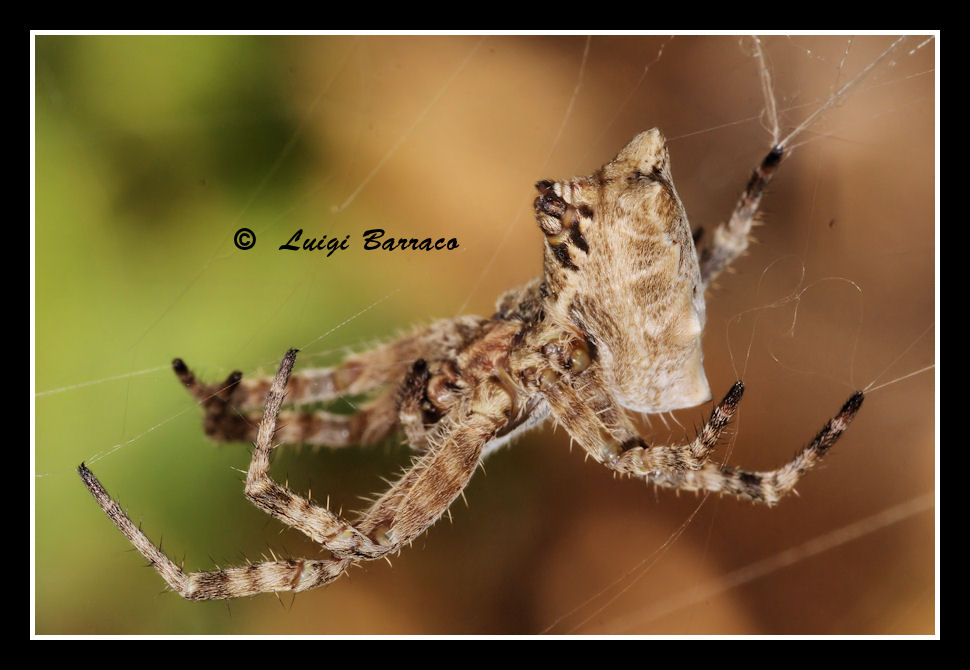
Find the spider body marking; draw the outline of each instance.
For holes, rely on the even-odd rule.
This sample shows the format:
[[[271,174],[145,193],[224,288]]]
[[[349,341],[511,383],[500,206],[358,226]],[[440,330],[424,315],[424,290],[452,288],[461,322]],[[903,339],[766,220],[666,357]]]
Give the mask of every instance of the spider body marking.
[[[255,446],[245,485],[245,496],[258,507],[324,546],[332,556],[323,560],[279,560],[213,571],[186,573],[137,529],[83,463],[78,473],[102,509],[179,595],[192,600],[230,598],[272,591],[302,591],[334,581],[354,562],[382,557],[413,541],[440,517],[463,490],[483,457],[515,436],[552,418],[595,460],[613,471],[675,489],[728,493],[755,502],[773,504],[790,491],[840,437],[860,407],[864,396],[857,392],[790,462],[771,472],[750,472],[711,462],[710,456],[744,393],[740,380],[731,387],[694,440],[682,445],[648,445],[637,432],[625,410],[656,413],[699,404],[711,398],[702,358],[701,341],[705,320],[704,292],[710,281],[744,251],[762,193],[784,156],[782,147],[773,148],[753,174],[728,223],[715,229],[711,244],[698,256],[684,209],[673,185],[666,142],[657,129],[638,134],[612,161],[585,178],[537,183],[536,218],[545,239],[543,276],[501,295],[492,318],[466,316],[443,320],[396,341],[352,356],[335,368],[292,373],[297,351],[288,351],[274,379],[244,379],[238,371],[216,385],[201,384],[180,358],[172,362],[177,377],[205,408],[205,433],[218,441],[252,441]],[[269,457],[277,443],[306,443],[336,447],[377,442],[400,428],[417,455],[414,465],[358,519],[351,522],[279,485],[269,475]],[[281,408],[310,404],[370,392],[372,397],[353,417]]]

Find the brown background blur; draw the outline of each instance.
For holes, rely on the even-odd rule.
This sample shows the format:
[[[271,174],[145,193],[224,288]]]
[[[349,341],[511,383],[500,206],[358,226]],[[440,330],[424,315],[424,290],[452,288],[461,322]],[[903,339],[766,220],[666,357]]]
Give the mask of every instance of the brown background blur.
[[[392,561],[364,564],[331,586],[279,602],[271,595],[226,603],[187,603],[171,593],[98,510],[70,469],[88,459],[102,481],[189,570],[232,564],[270,552],[317,558],[317,547],[245,503],[237,471],[249,464],[246,446],[207,443],[195,408],[166,367],[180,355],[206,379],[272,369],[287,346],[303,347],[298,365],[334,363],[343,347],[359,348],[417,324],[461,313],[489,314],[498,293],[539,273],[542,242],[531,211],[535,180],[586,174],[608,160],[638,131],[659,126],[668,138],[675,182],[693,225],[709,230],[726,218],[752,169],[770,147],[759,73],[750,38],[575,37],[37,38],[37,391],[146,370],[151,372],[36,397],[36,630],[40,633],[600,633],[665,634],[932,633],[934,629],[934,523],[927,495],[934,493],[934,372],[926,372],[875,391],[831,457],[799,486],[799,495],[770,510],[729,499],[702,499],[619,480],[568,447],[568,435],[546,427],[493,456],[446,519]],[[748,469],[772,469],[808,441],[856,388],[880,385],[934,362],[934,42],[912,38],[797,141],[763,203],[757,244],[709,294],[704,359],[715,397],[740,376],[748,387],[734,434],[718,453]],[[763,40],[784,129],[791,129],[890,45],[893,37],[773,37]],[[281,449],[271,471],[293,487],[352,510],[408,460],[405,449],[390,444],[367,450]],[[360,232],[376,226],[403,237],[458,237],[458,251],[396,254],[360,251]],[[306,236],[351,236],[352,249],[332,256],[275,251],[299,227]],[[654,444],[681,439],[703,421],[709,406],[675,413],[683,427],[654,419],[643,433]],[[244,225],[256,231],[256,248],[237,252],[231,234]],[[908,501],[897,523],[878,527]]]

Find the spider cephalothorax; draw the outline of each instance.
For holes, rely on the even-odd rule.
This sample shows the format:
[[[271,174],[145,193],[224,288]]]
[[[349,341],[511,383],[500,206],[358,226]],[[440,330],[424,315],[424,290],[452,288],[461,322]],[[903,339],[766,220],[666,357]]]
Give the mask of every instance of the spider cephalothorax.
[[[205,431],[216,441],[252,441],[255,446],[245,485],[245,496],[260,508],[324,546],[331,558],[279,560],[206,572],[185,573],[136,527],[82,463],[80,476],[103,510],[176,591],[190,600],[228,598],[270,591],[302,591],[336,580],[353,562],[383,556],[414,540],[447,510],[489,451],[552,416],[591,457],[613,471],[674,489],[726,493],[770,505],[792,490],[799,477],[813,467],[842,434],[862,404],[862,393],[853,395],[834,418],[788,464],[770,472],[747,472],[709,460],[744,391],[740,381],[732,386],[695,439],[683,445],[649,445],[638,433],[624,409],[653,413],[694,405],[711,398],[702,363],[701,338],[705,320],[704,286],[743,251],[760,196],[785,153],[775,147],[756,170],[729,223],[715,230],[712,243],[698,259],[684,209],[673,186],[666,143],[658,130],[638,134],[612,161],[586,178],[538,182],[537,220],[545,236],[545,275],[502,295],[492,318],[464,317],[443,320],[389,344],[351,356],[337,367],[292,374],[297,351],[288,351],[274,379],[245,379],[235,371],[222,384],[202,385],[180,358],[172,362],[177,376],[206,410]],[[359,518],[349,521],[276,483],[269,475],[269,457],[278,442],[340,446],[375,443],[400,428],[417,456],[415,464]],[[372,397],[355,416],[344,416],[298,408],[366,392]],[[295,408],[281,412],[284,401]]]

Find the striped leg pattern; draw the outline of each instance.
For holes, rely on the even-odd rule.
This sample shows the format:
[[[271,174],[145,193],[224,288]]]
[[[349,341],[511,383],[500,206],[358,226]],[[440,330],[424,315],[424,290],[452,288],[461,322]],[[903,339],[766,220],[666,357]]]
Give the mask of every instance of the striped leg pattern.
[[[812,442],[799,451],[789,463],[775,470],[766,472],[751,472],[709,462],[697,471],[667,471],[650,478],[658,485],[682,490],[703,491],[732,494],[740,498],[769,505],[775,504],[783,497],[794,490],[795,485],[803,475],[816,466],[848,427],[859,410],[864,399],[862,392],[857,392],[850,397],[836,416],[827,422]]]
[[[415,333],[350,357],[334,368],[305,370],[290,377],[286,389],[286,404],[309,405],[384,389],[351,416],[308,410],[284,411],[280,417],[277,438],[284,443],[335,447],[375,444],[398,428],[398,386],[417,360],[447,358],[477,333],[483,321],[478,317],[460,317],[440,321]],[[172,363],[175,374],[183,385],[205,410],[204,427],[207,436],[218,442],[255,442],[263,404],[272,385],[272,378],[244,379],[240,371],[233,372],[222,383],[208,384],[201,383],[181,358],[176,358]],[[422,451],[421,444],[414,444],[415,450]]]
[[[350,561],[346,559],[316,560],[292,559],[258,563],[218,570],[186,573],[154,544],[109,495],[91,471],[83,464],[78,468],[82,480],[101,508],[138,551],[148,560],[150,565],[162,576],[172,590],[188,600],[204,600],[234,598],[267,592],[302,591],[333,581],[349,567]]]
[[[693,442],[685,445],[649,446],[638,436],[619,407],[607,395],[594,391],[602,386],[591,379],[596,370],[590,369],[578,376],[566,376],[543,392],[554,416],[594,459],[616,472],[646,479],[664,487],[693,491],[707,491],[732,494],[751,501],[772,505],[791,492],[799,479],[818,464],[847,428],[861,407],[864,397],[861,391],[853,394],[835,417],[828,421],[812,442],[801,450],[790,462],[772,472],[751,472],[710,462],[709,457],[737,409],[743,392],[742,382],[737,382],[713,411],[711,417]]]
[[[695,471],[703,469],[739,404],[744,386],[738,381],[713,411],[710,419],[692,442],[681,445],[648,446],[636,431],[626,414],[609,396],[602,392],[603,385],[595,378],[597,372],[591,367],[578,376],[564,375],[557,384],[550,385],[543,392],[553,415],[596,461],[617,472],[627,475],[641,477],[653,477],[659,473],[670,471]]]
[[[80,478],[109,518],[177,593],[190,600],[231,598],[271,591],[302,591],[328,583],[341,575],[355,560],[377,558],[399,549],[429,527],[445,512],[470,479],[481,458],[482,449],[509,420],[512,402],[506,391],[496,384],[484,384],[463,401],[456,418],[441,422],[431,437],[431,447],[390,491],[381,498],[356,526],[279,485],[269,477],[269,461],[278,417],[297,352],[288,351],[267,394],[245,489],[246,497],[262,510],[306,534],[334,554],[331,560],[288,559],[204,572],[186,573],[137,528],[84,464],[79,467]]]
[[[705,288],[728,266],[747,249],[751,230],[764,190],[772,179],[785,154],[784,149],[779,146],[773,148],[754,171],[727,224],[720,225],[715,229],[710,241],[700,252],[699,259],[702,283]],[[701,234],[699,229],[695,234],[695,243]]]
[[[392,432],[397,426],[396,390],[390,386],[350,416],[318,411],[287,411],[280,414],[278,438],[284,443],[337,447],[375,444]],[[174,359],[173,366],[176,376],[205,410],[203,425],[207,437],[220,442],[253,442],[256,438],[261,414],[259,410],[270,391],[271,379],[244,380],[241,372],[235,371],[221,384],[201,384],[182,359]],[[414,338],[407,338],[389,345],[351,358],[335,368],[310,370],[290,378],[285,392],[289,404],[307,404],[330,401],[345,395],[358,395],[397,381],[407,363],[392,360],[393,356],[414,344]]]

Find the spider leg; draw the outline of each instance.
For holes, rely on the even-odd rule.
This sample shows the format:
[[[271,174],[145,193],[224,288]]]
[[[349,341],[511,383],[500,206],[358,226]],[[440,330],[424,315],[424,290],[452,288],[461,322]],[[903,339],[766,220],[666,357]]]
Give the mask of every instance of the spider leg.
[[[661,471],[694,471],[702,469],[736,410],[743,392],[743,384],[737,382],[713,411],[710,420],[691,443],[679,445],[648,446],[638,434],[624,411],[603,390],[604,386],[593,366],[578,375],[563,375],[558,382],[541,389],[553,416],[596,461],[617,472],[633,476],[650,477]]]
[[[376,444],[393,432],[397,426],[397,395],[394,388],[389,387],[371,400],[361,405],[353,415],[338,415],[324,412],[294,411],[281,412],[275,439],[285,444],[300,444],[339,447],[358,445],[362,446]]]
[[[484,444],[507,422],[507,414],[512,404],[507,392],[496,385],[485,384],[467,400],[462,423],[449,424],[449,430],[440,429],[434,450],[423,457],[364,518],[359,530],[335,515],[276,484],[267,474],[277,420],[297,351],[291,350],[285,357],[269,391],[246,483],[246,495],[255,505],[317,541],[334,554],[334,558],[326,560],[289,559],[210,571],[187,573],[155,545],[129,518],[84,464],[79,467],[80,477],[103,511],[174,590],[186,599],[197,600],[232,598],[272,591],[302,591],[334,581],[357,559],[380,557],[413,539],[440,517],[468,482],[479,461]]]
[[[415,347],[415,338],[409,337],[347,358],[344,362],[333,368],[310,369],[291,376],[287,389],[287,404],[308,404],[333,400],[341,396],[362,394],[400,378],[410,361],[408,355]],[[229,407],[243,411],[261,409],[272,383],[272,378],[243,379],[241,371],[232,372],[222,384],[201,384],[182,359],[177,358],[172,361],[175,374],[186,388],[211,414]]]
[[[440,321],[418,332],[381,346],[352,356],[334,368],[306,370],[290,376],[286,390],[286,403],[299,405],[330,401],[342,396],[363,394],[381,387],[392,387],[398,384],[417,359],[446,357],[476,333],[482,321],[479,317],[460,317]],[[204,430],[209,437],[217,441],[254,441],[261,409],[272,384],[272,378],[244,379],[241,372],[233,372],[223,383],[205,384],[200,382],[181,358],[173,361],[174,374],[205,409]],[[286,412],[281,417],[282,428],[279,437],[285,442],[332,446],[376,443],[397,426],[395,393],[386,391],[362,407],[359,418],[316,412]]]
[[[726,466],[709,463],[698,471],[664,471],[651,478],[658,485],[685,490],[701,490],[732,494],[751,501],[772,505],[792,491],[799,479],[816,465],[836,442],[849,425],[860,408],[864,398],[862,392],[857,392],[848,399],[837,415],[828,421],[811,443],[801,449],[791,461],[778,469],[766,472],[750,472]]]
[[[396,392],[390,388],[383,391],[376,397],[360,406],[356,413],[351,415],[334,414],[322,411],[281,411],[278,418],[277,441],[284,444],[299,444],[315,446],[338,447],[375,444],[394,431],[398,422]],[[256,442],[259,424],[262,414],[255,411],[242,411],[228,405],[208,410],[204,422],[205,433],[212,439],[221,442]]]
[[[186,573],[151,541],[129,518],[120,507],[109,495],[91,471],[82,463],[78,470],[82,480],[101,508],[131,543],[149,562],[175,592],[189,600],[203,600],[233,598],[275,591],[302,591],[334,581],[349,567],[350,561],[346,559],[314,560],[297,559],[279,560],[217,570]]]
[[[380,539],[386,553],[396,551],[416,538],[437,520],[460,494],[471,478],[480,462],[484,448],[508,423],[513,414],[514,401],[509,391],[497,382],[490,380],[480,384],[457,404],[449,413],[438,422],[428,436],[429,448],[390,490],[378,499],[356,526],[361,532]]]
[[[334,581],[357,559],[383,556],[415,538],[445,512],[473,475],[485,444],[507,423],[513,402],[509,393],[498,384],[486,382],[464,399],[454,415],[450,414],[439,423],[432,438],[432,447],[385,496],[381,497],[355,529],[325,509],[316,506],[277,485],[268,476],[268,462],[275,425],[296,352],[292,350],[285,357],[269,392],[246,485],[246,496],[264,510],[320,542],[335,555],[329,560],[289,559],[210,571],[186,573],[156,546],[130,519],[83,464],[79,467],[80,477],[103,511],[176,592],[190,600],[226,599],[274,591],[302,591]]]
[[[295,362],[296,350],[291,350],[285,356],[268,394],[246,483],[246,497],[258,507],[321,544],[339,558],[377,558],[395,550],[422,532],[443,514],[467,483],[479,461],[483,447],[508,421],[512,400],[508,393],[497,384],[487,382],[479,386],[456,410],[455,418],[444,418],[431,437],[432,446],[391,490],[380,499],[357,526],[277,484],[268,476],[269,459],[276,422],[289,375]]]
[[[714,410],[709,421],[690,445],[649,447],[636,435],[622,411],[602,391],[595,367],[591,367],[578,375],[563,375],[558,382],[542,390],[553,415],[596,460],[612,470],[628,475],[642,477],[666,487],[693,491],[702,490],[732,494],[756,502],[774,504],[793,489],[798,480],[821,460],[850,424],[863,402],[863,394],[859,391],[849,398],[840,411],[789,463],[776,470],[767,472],[750,472],[708,462],[708,457],[736,409],[744,386],[738,381]]]
[[[700,251],[699,260],[702,283],[705,288],[729,265],[747,249],[752,225],[764,190],[772,179],[785,154],[782,146],[775,146],[765,157],[754,171],[727,224],[721,224],[714,231],[706,247]]]

